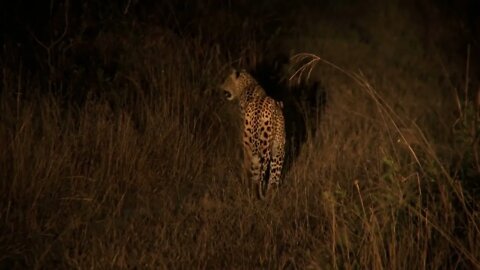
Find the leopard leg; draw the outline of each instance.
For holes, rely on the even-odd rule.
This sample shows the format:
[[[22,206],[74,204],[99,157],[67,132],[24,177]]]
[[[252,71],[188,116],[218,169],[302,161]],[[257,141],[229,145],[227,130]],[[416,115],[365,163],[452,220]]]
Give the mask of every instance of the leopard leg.
[[[258,182],[257,181],[258,189],[258,194],[261,199],[264,199],[268,193],[269,185],[269,179],[270,177],[268,176],[270,164],[270,155],[269,151],[265,151],[267,152],[263,152],[262,158],[260,160],[260,168],[261,176]]]
[[[284,152],[282,151],[277,151],[273,156],[271,161],[270,168],[270,175],[269,173],[270,178],[268,182],[268,189],[271,189],[272,186],[278,186],[280,183],[281,178],[282,174],[282,170],[284,158]]]
[[[251,168],[251,184],[252,182],[255,186],[256,185],[259,183],[261,183],[262,171],[261,160],[257,155],[253,155],[252,157]]]
[[[282,175],[282,172],[285,155],[285,133],[283,117],[281,116],[277,118],[275,133],[277,136],[272,142],[272,159],[270,169],[270,174],[269,187],[274,186],[278,186],[280,183]]]

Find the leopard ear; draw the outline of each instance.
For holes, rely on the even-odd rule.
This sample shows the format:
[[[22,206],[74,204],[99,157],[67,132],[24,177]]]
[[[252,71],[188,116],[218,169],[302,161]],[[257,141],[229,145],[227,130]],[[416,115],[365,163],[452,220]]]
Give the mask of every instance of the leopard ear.
[[[240,73],[235,67],[230,67],[230,73],[229,73],[231,77],[232,75],[236,78],[235,79],[239,77]]]

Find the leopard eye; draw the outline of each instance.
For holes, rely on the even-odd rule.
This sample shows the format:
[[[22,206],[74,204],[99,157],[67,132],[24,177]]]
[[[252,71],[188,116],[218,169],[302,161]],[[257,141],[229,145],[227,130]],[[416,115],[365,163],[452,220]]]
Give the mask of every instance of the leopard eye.
[[[232,95],[229,91],[224,91],[224,94],[225,98],[230,99],[231,99]]]

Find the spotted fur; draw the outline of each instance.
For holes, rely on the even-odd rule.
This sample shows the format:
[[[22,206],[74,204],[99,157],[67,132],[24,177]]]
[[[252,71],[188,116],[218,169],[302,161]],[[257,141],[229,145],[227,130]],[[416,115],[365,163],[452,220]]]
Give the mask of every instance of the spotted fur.
[[[258,190],[259,196],[264,199],[271,187],[280,183],[285,152],[285,129],[284,118],[282,110],[283,104],[269,97],[264,90],[252,76],[244,70],[232,70],[232,71],[221,86],[228,100],[239,100],[243,126],[244,166],[255,184],[258,185]]]

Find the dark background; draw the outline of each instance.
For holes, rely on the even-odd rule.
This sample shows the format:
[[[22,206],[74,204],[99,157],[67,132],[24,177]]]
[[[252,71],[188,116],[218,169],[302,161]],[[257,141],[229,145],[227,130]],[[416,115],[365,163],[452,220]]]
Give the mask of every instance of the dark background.
[[[318,19],[327,20],[334,24],[347,24],[351,28],[358,28],[362,19],[366,16],[372,17],[388,8],[388,4],[383,5],[370,1],[363,2],[351,1],[301,1],[289,4],[283,1],[190,1],[189,2],[134,0],[130,1],[98,2],[94,1],[3,1],[1,5],[1,41],[3,50],[2,59],[4,64],[13,64],[22,62],[33,71],[38,71],[45,60],[40,42],[49,47],[56,41],[66,43],[76,39],[87,45],[96,39],[101,32],[138,32],[139,37],[151,26],[161,26],[181,36],[203,36],[202,41],[206,43],[218,43],[234,52],[239,45],[238,35],[248,30],[257,40],[274,39],[271,34],[281,29],[283,35],[302,35],[302,28]],[[470,46],[472,57],[478,56],[480,19],[480,0],[446,1],[404,1],[392,4],[398,7],[399,12],[409,14],[407,19],[414,21],[415,28],[410,31],[420,33],[424,46],[439,49],[450,57],[449,61],[465,61],[466,47]],[[81,58],[86,54],[96,54],[98,49],[83,53],[79,45],[67,50],[66,54]]]

